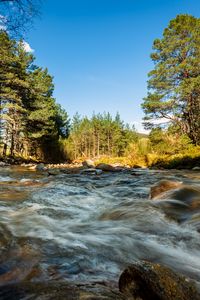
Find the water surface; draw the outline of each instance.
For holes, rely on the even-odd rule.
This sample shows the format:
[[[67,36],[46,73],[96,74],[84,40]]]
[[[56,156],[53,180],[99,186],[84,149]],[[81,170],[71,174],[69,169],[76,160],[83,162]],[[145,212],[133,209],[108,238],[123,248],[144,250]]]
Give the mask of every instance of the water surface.
[[[49,177],[44,174],[31,171],[21,167],[0,168],[0,285],[20,282],[24,280],[32,282],[56,281],[79,282],[111,282],[116,283],[122,270],[132,262],[144,259],[164,264],[200,283],[200,235],[199,231],[200,215],[198,211],[192,211],[191,216],[187,214],[186,221],[181,223],[166,215],[166,211],[149,198],[150,187],[161,179],[176,180],[180,181],[187,185],[200,188],[200,173],[188,171],[175,171],[133,170],[116,173],[105,173],[98,176],[94,175],[64,174]]]

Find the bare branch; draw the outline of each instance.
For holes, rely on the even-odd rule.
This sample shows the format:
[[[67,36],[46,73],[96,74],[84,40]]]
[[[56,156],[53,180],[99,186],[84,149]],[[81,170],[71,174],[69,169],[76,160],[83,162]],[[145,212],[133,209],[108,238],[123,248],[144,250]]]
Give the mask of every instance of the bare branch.
[[[12,36],[16,37],[17,36],[23,36],[27,30],[28,29],[33,25],[33,22],[34,18],[39,16],[39,14],[41,3],[42,0],[0,0],[0,29],[3,29],[9,32]]]

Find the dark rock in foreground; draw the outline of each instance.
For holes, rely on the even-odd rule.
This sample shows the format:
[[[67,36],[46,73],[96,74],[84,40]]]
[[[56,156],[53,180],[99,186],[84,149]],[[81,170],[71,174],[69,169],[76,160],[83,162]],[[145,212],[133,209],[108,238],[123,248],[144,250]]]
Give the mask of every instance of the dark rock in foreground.
[[[171,300],[200,300],[200,296],[194,284],[189,282],[185,277],[178,274],[166,267],[161,265],[143,261],[130,266],[121,274],[119,281],[119,292],[116,287],[116,286],[109,282],[105,283],[72,284],[65,282],[58,282],[54,281],[39,283],[41,282],[26,282],[26,281],[16,284],[10,284],[0,287],[0,300],[24,300],[28,299],[37,300],[94,300]]]
[[[114,291],[108,287],[103,285],[97,284],[77,285],[67,284],[66,282],[60,283],[62,282],[54,282],[53,281],[46,283],[36,283],[24,282],[20,284],[15,284],[1,287],[0,292],[0,300],[25,300],[29,299],[34,300],[92,300],[127,300],[121,293],[116,290]]]
[[[200,295],[197,290],[194,284],[190,283],[185,277],[178,274],[166,267],[158,264],[154,264],[146,261],[142,261],[132,265],[125,270],[120,277],[119,282],[119,287],[120,291],[126,295],[127,299],[150,300],[200,300]]]

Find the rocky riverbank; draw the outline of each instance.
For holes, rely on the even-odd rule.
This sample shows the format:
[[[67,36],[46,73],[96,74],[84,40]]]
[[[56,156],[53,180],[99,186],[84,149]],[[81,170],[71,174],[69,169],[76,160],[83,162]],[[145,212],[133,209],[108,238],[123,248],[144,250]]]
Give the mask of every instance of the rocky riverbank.
[[[122,163],[104,163],[97,161],[89,159],[81,161],[76,161],[69,163],[70,162],[56,163],[46,163],[40,162],[30,159],[16,158],[7,157],[3,158],[0,158],[0,166],[4,166],[15,165],[30,167],[30,168],[38,170],[51,169],[61,169],[59,170],[68,169],[74,169],[81,168],[88,169],[92,168],[101,169],[104,171],[118,171],[121,167],[121,169],[134,168],[144,168],[148,167],[152,169],[173,169],[172,165],[164,164],[154,164],[150,166],[129,165]],[[180,163],[174,166],[174,170],[175,169],[185,169],[189,170],[200,171],[200,165],[199,160],[194,160],[193,163],[189,164],[185,163],[180,160]]]

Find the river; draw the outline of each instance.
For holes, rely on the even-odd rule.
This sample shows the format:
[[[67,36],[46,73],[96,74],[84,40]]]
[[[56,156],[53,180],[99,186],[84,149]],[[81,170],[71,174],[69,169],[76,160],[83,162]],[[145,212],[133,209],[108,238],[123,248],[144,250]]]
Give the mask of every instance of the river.
[[[197,205],[192,209],[185,209],[177,202],[165,202],[166,205],[159,205],[160,201],[149,200],[150,187],[161,180],[181,181],[186,185],[200,190],[200,173],[193,171],[134,169],[114,173],[106,172],[100,175],[72,174],[62,174],[55,176],[48,176],[40,172],[30,171],[24,167],[1,167],[0,172],[0,286],[24,281],[35,282],[48,282],[55,281],[59,283],[64,281],[72,283],[105,282],[115,286],[122,271],[132,262],[140,260],[147,260],[164,264],[177,271],[200,283],[200,213]],[[181,218],[175,219],[172,210],[180,212]],[[200,193],[198,198],[195,193],[195,203],[200,202]]]

